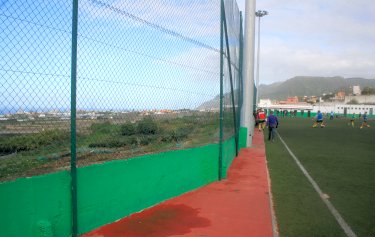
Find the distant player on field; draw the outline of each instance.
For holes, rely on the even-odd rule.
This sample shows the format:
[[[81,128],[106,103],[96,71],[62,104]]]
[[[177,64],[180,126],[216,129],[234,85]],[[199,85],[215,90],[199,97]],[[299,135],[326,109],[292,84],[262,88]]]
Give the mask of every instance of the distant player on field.
[[[330,116],[330,120],[333,120],[334,118],[334,113],[335,112],[331,111]]]
[[[367,110],[363,115],[362,117],[363,121],[360,128],[361,130],[364,126],[369,127],[371,126],[367,123],[367,118],[368,120],[367,115]]]
[[[353,113],[350,119],[350,122],[347,124],[350,125],[354,128],[355,117],[355,113]]]
[[[319,124],[321,128],[325,127],[324,123],[323,122],[323,115],[320,110],[319,110],[316,116],[316,120],[312,127],[314,128],[318,126]]]

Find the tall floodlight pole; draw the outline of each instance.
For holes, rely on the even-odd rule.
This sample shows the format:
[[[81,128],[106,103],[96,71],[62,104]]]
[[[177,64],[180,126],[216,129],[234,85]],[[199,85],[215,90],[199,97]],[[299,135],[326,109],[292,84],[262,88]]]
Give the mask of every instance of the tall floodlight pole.
[[[262,16],[268,15],[268,12],[263,10],[257,10],[259,11],[255,12],[255,16],[258,17],[258,38],[257,55],[257,64],[256,81],[256,87],[257,89],[256,94],[256,98],[255,105],[257,108],[259,101],[259,69],[260,51],[260,21]]]
[[[252,142],[252,135],[254,131],[254,125],[255,123],[253,115],[253,111],[254,85],[254,68],[255,28],[255,0],[246,0],[245,3],[245,20],[243,50],[243,62],[242,64],[243,68],[242,72],[243,84],[243,100],[241,112],[241,127],[245,127],[247,131],[246,142],[246,146],[251,148]]]

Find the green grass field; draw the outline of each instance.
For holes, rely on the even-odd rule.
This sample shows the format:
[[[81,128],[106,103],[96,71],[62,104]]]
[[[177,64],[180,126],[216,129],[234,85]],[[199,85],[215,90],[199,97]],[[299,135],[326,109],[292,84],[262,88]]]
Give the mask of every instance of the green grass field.
[[[336,119],[332,121],[327,120],[326,128],[312,128],[313,120],[304,118],[281,118],[278,130],[279,134],[319,186],[323,192],[328,195],[331,202],[354,232],[359,236],[366,237],[375,236],[375,121],[368,121],[372,127],[359,129],[360,121],[356,121],[355,127],[348,126],[348,119]],[[266,153],[270,172],[275,209],[281,237],[336,236],[346,236],[328,209],[278,138],[273,144],[266,140]],[[265,138],[269,135],[265,129]]]

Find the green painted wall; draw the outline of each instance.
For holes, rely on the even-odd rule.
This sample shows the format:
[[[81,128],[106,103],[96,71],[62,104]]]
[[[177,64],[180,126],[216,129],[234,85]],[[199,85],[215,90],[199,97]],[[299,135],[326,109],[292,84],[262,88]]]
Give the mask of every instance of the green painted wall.
[[[236,153],[235,146],[235,141],[234,137],[231,138],[223,142],[223,166],[222,171],[223,169],[223,173],[222,177],[225,178],[227,177],[227,171],[229,168],[232,162],[235,157]]]
[[[70,236],[71,230],[70,224],[71,220],[70,213],[71,206],[70,189],[70,176],[69,172],[65,171],[41,176],[36,176],[29,178],[21,178],[11,182],[0,183],[0,236],[9,237],[27,237],[31,236],[60,237],[65,237]]]
[[[125,160],[120,160],[84,167],[78,169],[78,219],[79,233],[84,233],[103,225],[115,221],[128,215],[142,210],[168,199],[218,180],[218,165],[219,147],[217,143],[205,146],[183,150],[171,151],[143,156]],[[65,171],[56,173],[28,178],[21,178],[14,181],[0,183],[0,230],[1,236],[12,237],[45,236],[66,237],[71,235],[71,211],[70,178],[69,172]],[[235,141],[233,137],[223,143],[224,152],[223,157],[225,175],[235,156]],[[246,138],[246,132],[242,128],[240,142]]]
[[[109,162],[101,165],[95,165],[86,167],[79,169],[78,174],[79,186],[78,184],[79,233],[84,233],[95,228],[114,221],[135,212],[142,210],[172,197],[176,196],[217,180],[218,176],[218,144],[184,150],[172,151],[125,160]]]

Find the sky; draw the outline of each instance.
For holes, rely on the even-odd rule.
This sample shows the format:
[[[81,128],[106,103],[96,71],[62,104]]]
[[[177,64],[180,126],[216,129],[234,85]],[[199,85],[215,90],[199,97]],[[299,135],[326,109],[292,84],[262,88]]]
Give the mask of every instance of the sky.
[[[77,106],[82,109],[113,110],[170,109],[195,108],[204,102],[212,99],[219,94],[220,38],[220,2],[216,1],[144,0],[80,0],[79,7],[77,78]],[[72,0],[37,0],[33,1],[23,0],[18,1],[0,0],[0,57],[0,107],[12,107],[16,110],[35,111],[69,108],[70,104],[71,32]]]
[[[214,0],[79,0],[77,84],[77,108],[128,110],[197,108],[201,104],[214,98],[220,93],[220,1]],[[262,18],[261,25],[260,84],[267,84],[286,80],[295,76],[333,76],[375,78],[375,4],[367,0],[303,0],[257,0],[257,9],[267,10],[270,14]],[[49,109],[70,108],[71,45],[71,0],[22,0],[18,1],[0,0],[0,107],[10,107],[14,110],[39,111]],[[232,53],[237,52],[238,26],[229,29],[229,45]],[[231,28],[238,17],[228,16],[228,24]],[[230,86],[227,76],[224,85],[224,93],[229,92]],[[246,0],[238,0],[239,8],[244,12]],[[237,12],[237,8],[229,5],[231,1],[225,1],[229,11]],[[228,75],[228,67],[224,64],[224,74]]]
[[[259,76],[260,84],[270,84],[275,82],[284,81],[295,76],[341,76],[346,78],[355,77],[361,77],[375,80],[375,5],[373,0],[302,0],[256,0],[256,10],[266,10],[270,14],[261,18],[260,49],[260,65]],[[245,0],[237,0],[240,10],[245,12]]]

